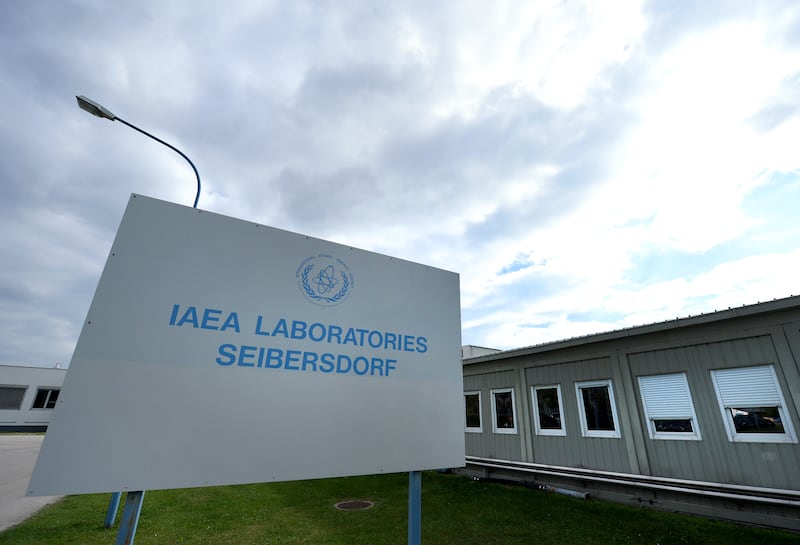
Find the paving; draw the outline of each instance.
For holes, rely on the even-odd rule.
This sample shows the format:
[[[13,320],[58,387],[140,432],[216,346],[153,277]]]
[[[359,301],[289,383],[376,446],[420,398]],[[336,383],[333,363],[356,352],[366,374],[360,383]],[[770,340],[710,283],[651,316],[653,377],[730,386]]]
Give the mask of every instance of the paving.
[[[44,435],[14,435],[0,434],[0,532],[25,520],[43,507],[60,499],[60,497],[25,497],[28,484]]]

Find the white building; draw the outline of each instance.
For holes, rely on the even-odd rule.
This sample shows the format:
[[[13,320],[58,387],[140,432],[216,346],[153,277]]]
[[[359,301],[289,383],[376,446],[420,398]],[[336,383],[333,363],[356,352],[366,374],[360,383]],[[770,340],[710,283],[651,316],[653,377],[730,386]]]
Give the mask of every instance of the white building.
[[[0,432],[17,431],[45,431],[53,414],[67,369],[8,365],[0,365]]]

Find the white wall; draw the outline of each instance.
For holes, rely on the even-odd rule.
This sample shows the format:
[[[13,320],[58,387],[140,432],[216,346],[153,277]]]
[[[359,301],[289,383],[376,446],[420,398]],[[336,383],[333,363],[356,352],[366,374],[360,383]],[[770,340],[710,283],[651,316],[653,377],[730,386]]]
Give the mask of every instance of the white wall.
[[[39,388],[61,388],[66,373],[66,369],[4,365],[0,365],[0,387],[25,387],[26,391],[19,410],[0,410],[0,430],[6,429],[29,428],[35,429],[47,426],[55,409],[32,409]]]

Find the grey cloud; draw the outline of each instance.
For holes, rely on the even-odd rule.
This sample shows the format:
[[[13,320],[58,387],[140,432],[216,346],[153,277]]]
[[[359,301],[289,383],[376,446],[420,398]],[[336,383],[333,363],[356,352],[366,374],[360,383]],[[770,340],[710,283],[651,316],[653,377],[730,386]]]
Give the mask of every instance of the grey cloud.
[[[752,17],[757,14],[759,7],[756,3],[749,0],[708,0],[701,2],[690,0],[651,0],[645,4],[643,11],[649,22],[647,41],[654,52],[680,40],[683,36],[700,29],[707,30],[732,19]]]
[[[379,192],[378,185],[372,173],[366,170],[355,168],[350,168],[328,173],[301,172],[290,170],[283,171],[274,184],[275,194],[279,196],[284,209],[295,217],[286,218],[287,223],[304,226],[314,231],[336,223],[354,224],[368,224],[375,215],[369,204]]]
[[[325,116],[336,116],[363,108],[370,111],[388,98],[393,98],[398,95],[402,95],[410,79],[407,74],[388,66],[374,65],[356,65],[336,69],[313,67],[306,73],[303,83],[298,92],[299,105],[303,110],[321,113]]]
[[[77,109],[74,94],[86,94],[131,122],[177,146],[195,162],[205,183],[200,207],[215,203],[219,212],[323,237],[332,233],[343,242],[348,233],[407,234],[385,245],[414,260],[435,256],[443,262],[493,251],[493,245],[550,222],[584,202],[591,188],[605,178],[622,133],[631,121],[625,101],[639,92],[647,54],[657,53],[685,34],[753,13],[749,2],[652,2],[645,8],[650,24],[642,55],[601,75],[605,88],[593,89],[586,103],[570,113],[553,110],[511,85],[501,85],[484,97],[472,116],[433,117],[432,110],[453,94],[462,44],[493,43],[484,26],[485,3],[467,7],[465,14],[425,2],[401,6],[370,2],[257,4],[233,0],[222,7],[202,0],[189,6],[153,0],[119,4],[85,1],[0,3],[0,87],[5,109],[0,119],[0,258],[6,267],[0,294],[16,310],[0,315],[0,327],[15,334],[0,347],[0,358],[25,353],[32,361],[65,360],[70,350],[130,192],[192,203],[195,176],[179,156],[121,125],[92,117]],[[560,169],[532,198],[515,204],[498,202],[502,186],[541,166]],[[793,81],[753,118],[756,125],[767,131],[794,114]],[[462,212],[477,203],[495,205],[498,212],[471,226]],[[444,233],[440,224],[453,219],[466,223],[464,237]],[[42,343],[39,328],[52,331],[53,343]],[[533,30],[524,47],[536,46]]]
[[[7,274],[0,279],[0,301],[5,309],[9,309],[13,305],[30,300],[33,297],[34,293],[30,286]]]
[[[772,130],[794,117],[800,112],[800,72],[797,72],[792,75],[784,79],[774,97],[769,101],[757,112],[751,117],[750,121],[756,129],[763,132],[767,132]]]

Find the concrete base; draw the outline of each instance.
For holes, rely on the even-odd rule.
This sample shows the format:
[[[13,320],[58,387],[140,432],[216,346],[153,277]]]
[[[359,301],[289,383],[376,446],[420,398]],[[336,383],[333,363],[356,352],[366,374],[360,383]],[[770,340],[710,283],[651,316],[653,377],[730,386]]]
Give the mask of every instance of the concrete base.
[[[458,471],[465,476],[486,479],[497,479],[515,482],[529,486],[542,485],[567,489],[586,493],[594,498],[659,510],[715,518],[745,524],[800,532],[800,514],[795,507],[763,504],[741,500],[726,499],[667,491],[654,490],[638,487],[634,483],[618,484],[597,482],[564,476],[540,475],[517,471],[512,468],[504,469],[483,467],[469,464],[465,468]]]

